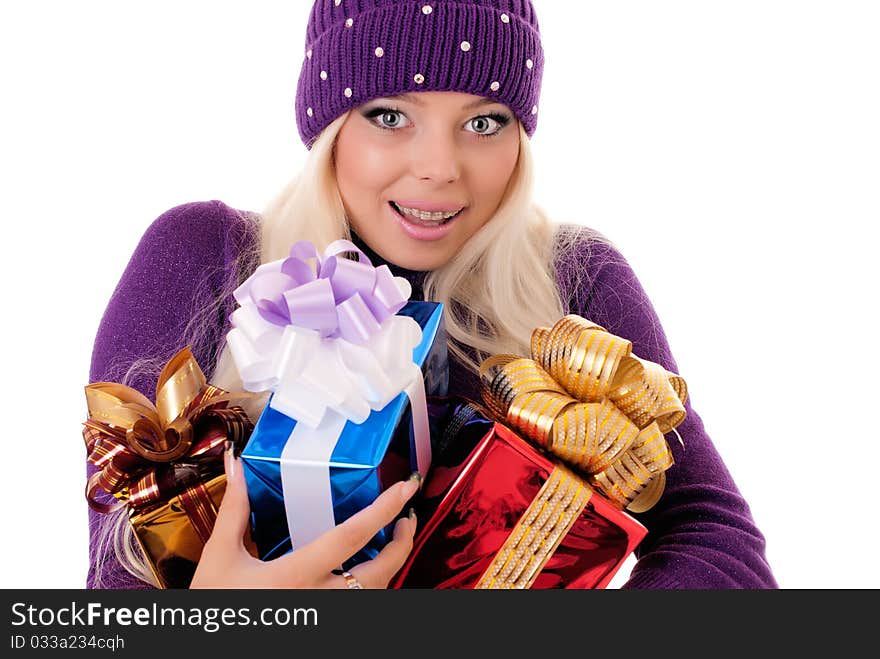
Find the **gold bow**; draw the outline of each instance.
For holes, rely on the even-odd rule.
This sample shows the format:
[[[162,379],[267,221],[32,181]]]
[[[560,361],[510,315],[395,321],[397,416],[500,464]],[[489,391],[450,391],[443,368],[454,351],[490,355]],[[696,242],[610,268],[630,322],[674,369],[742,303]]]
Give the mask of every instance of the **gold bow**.
[[[157,381],[155,405],[141,393],[128,386],[111,382],[99,382],[85,386],[89,418],[83,425],[89,461],[101,469],[88,480],[86,495],[90,505],[101,512],[107,512],[125,504],[120,502],[112,506],[97,501],[97,494],[101,489],[137,507],[162,498],[176,484],[158,482],[155,473],[157,464],[173,462],[182,458],[194,458],[215,450],[228,439],[238,444],[248,435],[253,426],[242,408],[234,405],[257,396],[251,393],[231,394],[208,384],[188,346],[170,359],[161,372]]]
[[[577,315],[568,314],[551,328],[541,327],[534,330],[531,339],[531,359],[505,354],[491,356],[482,362],[480,372],[483,399],[497,418],[586,475],[588,482],[619,507],[635,512],[647,511],[659,500],[665,486],[665,472],[674,462],[664,435],[684,421],[687,390],[685,380],[655,363],[643,360],[632,354],[632,343]]]

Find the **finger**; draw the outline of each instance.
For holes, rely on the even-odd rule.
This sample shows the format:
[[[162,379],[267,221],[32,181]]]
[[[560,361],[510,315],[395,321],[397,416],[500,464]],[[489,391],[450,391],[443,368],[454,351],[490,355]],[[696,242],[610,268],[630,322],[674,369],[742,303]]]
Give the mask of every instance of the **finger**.
[[[385,490],[373,503],[364,508],[341,524],[326,532],[310,543],[275,560],[294,560],[299,567],[304,563],[316,572],[328,572],[346,561],[369,542],[378,531],[393,521],[404,505],[418,489],[420,481],[414,480],[399,482]]]
[[[394,576],[401,568],[412,550],[414,533],[416,525],[414,517],[407,519],[399,519],[394,528],[393,539],[382,549],[376,557],[357,566],[357,577],[366,588],[385,588]]]
[[[225,492],[220,505],[211,538],[215,538],[226,544],[244,547],[243,538],[248,526],[250,509],[242,463],[240,459],[234,457],[231,445],[224,453],[224,463],[227,482]]]

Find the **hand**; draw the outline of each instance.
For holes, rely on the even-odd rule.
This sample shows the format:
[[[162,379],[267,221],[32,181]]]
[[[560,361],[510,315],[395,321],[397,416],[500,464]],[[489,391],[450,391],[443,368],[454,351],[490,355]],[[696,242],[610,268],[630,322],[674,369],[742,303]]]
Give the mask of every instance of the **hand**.
[[[308,544],[273,560],[263,561],[251,555],[243,545],[250,511],[245,479],[240,459],[234,458],[230,449],[225,453],[226,489],[211,536],[205,545],[189,588],[349,588],[345,578],[331,573],[370,541],[377,532],[391,522],[418,489],[419,481],[413,480],[399,482],[385,490],[373,503]],[[384,588],[403,564],[411,549],[417,520],[413,516],[396,522],[392,539],[373,559],[357,565],[350,571],[365,588]]]

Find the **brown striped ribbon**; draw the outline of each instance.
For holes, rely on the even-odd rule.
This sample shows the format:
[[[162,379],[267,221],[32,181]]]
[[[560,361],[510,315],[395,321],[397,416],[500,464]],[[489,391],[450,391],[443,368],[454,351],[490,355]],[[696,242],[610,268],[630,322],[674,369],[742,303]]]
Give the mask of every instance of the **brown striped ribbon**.
[[[155,405],[135,389],[117,383],[99,382],[85,386],[89,420],[84,423],[83,434],[90,462],[100,469],[87,482],[86,497],[92,509],[105,513],[127,505],[134,509],[139,509],[175,494],[175,483],[157,477],[157,467],[180,460],[195,460],[217,452],[227,439],[240,447],[254,426],[244,411],[238,404],[260,394],[242,393],[232,394],[208,384],[188,346],[177,353],[164,367],[157,381]],[[115,495],[117,501],[110,505],[99,500],[100,491]]]
[[[568,314],[550,328],[540,327],[533,331],[531,339],[531,359],[507,354],[494,355],[483,361],[480,368],[482,395],[489,409],[502,423],[518,431],[587,476],[587,481],[620,508],[639,513],[650,508],[659,500],[665,485],[665,471],[674,463],[664,434],[672,431],[684,420],[687,386],[684,379],[655,363],[643,360],[632,354],[632,343],[577,315]]]
[[[203,544],[209,539],[216,519],[217,509],[205,485],[201,483],[191,487],[186,488],[179,496],[182,508],[187,515],[193,527]]]

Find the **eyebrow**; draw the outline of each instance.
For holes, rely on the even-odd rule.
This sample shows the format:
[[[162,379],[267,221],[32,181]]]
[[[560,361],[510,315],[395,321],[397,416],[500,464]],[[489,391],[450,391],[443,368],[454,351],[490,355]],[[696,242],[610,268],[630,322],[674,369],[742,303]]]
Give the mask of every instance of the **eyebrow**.
[[[406,93],[387,98],[390,98],[406,101],[418,106],[424,106],[424,101],[418,97],[418,94]],[[491,98],[483,97],[475,101],[464,106],[463,109],[468,110],[487,105],[495,104],[501,102]]]

